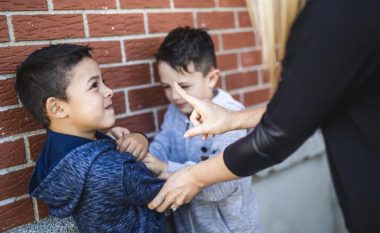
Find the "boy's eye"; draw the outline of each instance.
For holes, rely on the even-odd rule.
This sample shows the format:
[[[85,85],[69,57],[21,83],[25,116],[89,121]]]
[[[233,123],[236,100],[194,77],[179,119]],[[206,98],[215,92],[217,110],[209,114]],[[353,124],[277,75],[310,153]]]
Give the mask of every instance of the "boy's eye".
[[[169,87],[169,86],[160,86],[164,89],[170,88]]]
[[[190,87],[191,86],[181,86],[181,88],[186,89]]]
[[[90,89],[98,88],[98,82],[94,82],[91,86]]]

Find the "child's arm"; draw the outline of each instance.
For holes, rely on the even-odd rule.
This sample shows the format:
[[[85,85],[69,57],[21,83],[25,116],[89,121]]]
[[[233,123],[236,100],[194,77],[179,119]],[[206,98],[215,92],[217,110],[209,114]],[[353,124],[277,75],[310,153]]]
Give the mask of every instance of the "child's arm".
[[[124,164],[123,169],[122,181],[124,193],[124,198],[125,204],[130,205],[147,205],[158,193],[162,187],[165,181],[154,176],[146,167],[143,162],[139,162],[129,161]]]
[[[108,133],[107,131],[107,135],[115,139],[117,143],[117,150],[123,152],[128,152],[132,154],[136,159],[137,161],[141,161],[146,157],[149,145],[148,139],[141,133],[131,133],[128,129],[121,127],[113,127]]]
[[[149,152],[156,156],[156,157],[162,161],[167,162],[172,148],[174,139],[173,138],[172,122],[173,122],[172,116],[173,116],[174,107],[170,105],[166,113],[165,113],[163,122],[161,125],[160,131],[154,136],[153,140],[150,144],[149,148]]]

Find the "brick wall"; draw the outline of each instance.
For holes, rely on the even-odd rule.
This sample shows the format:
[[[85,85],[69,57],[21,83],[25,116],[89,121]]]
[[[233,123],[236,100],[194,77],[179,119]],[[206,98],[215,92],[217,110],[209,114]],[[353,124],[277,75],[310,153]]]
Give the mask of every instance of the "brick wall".
[[[216,46],[218,63],[222,76],[219,85],[247,106],[255,106],[268,100],[269,92],[268,78],[263,75],[260,58],[260,51],[255,41],[254,30],[251,25],[244,0],[100,0],[35,0],[31,1],[19,0],[1,0],[0,5],[0,232],[45,218],[48,210],[44,204],[29,197],[27,193],[27,186],[44,137],[44,130],[34,122],[28,113],[23,110],[13,88],[15,66],[34,50],[52,43],[69,43],[88,44],[94,48],[95,59],[99,62],[108,85],[114,89],[114,100],[117,117],[117,125],[128,127],[133,131],[143,131],[152,137],[157,131],[167,104],[162,91],[158,84],[157,70],[153,56],[163,38],[169,30],[179,25],[209,28]]]

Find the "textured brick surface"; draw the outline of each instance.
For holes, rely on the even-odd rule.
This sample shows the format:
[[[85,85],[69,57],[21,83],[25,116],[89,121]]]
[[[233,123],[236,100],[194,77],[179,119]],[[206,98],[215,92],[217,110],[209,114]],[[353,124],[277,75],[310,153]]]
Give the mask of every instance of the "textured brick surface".
[[[208,12],[206,13],[198,13],[198,23],[199,27],[201,27],[209,29],[217,29],[230,28],[234,28],[234,17],[233,12]]]
[[[248,92],[244,94],[244,102],[246,106],[250,106],[263,103],[269,100],[270,94],[270,89],[264,89],[255,91],[251,92]]]
[[[229,90],[246,87],[250,87],[258,84],[258,76],[257,71],[252,71],[254,72],[249,72],[233,74],[229,75],[226,76],[226,84],[227,90]]]
[[[230,70],[238,68],[237,67],[237,54],[226,54],[222,55],[218,55],[217,58],[217,62],[218,68],[222,70],[222,71],[226,70]]]
[[[59,10],[67,10],[72,9],[76,10],[81,9],[115,9],[116,5],[115,0],[91,0],[91,4],[90,5],[88,0],[53,0],[54,9]]]
[[[7,198],[16,197],[22,195],[27,194],[29,181],[32,173],[33,172],[33,168],[28,168],[9,173],[4,175],[0,175],[0,200],[9,199]]]
[[[125,41],[125,51],[127,58],[127,60],[133,60],[146,59],[153,58],[156,53],[163,38],[149,38],[145,39],[137,39],[129,40]]]
[[[45,0],[35,0],[31,1],[21,0],[1,0],[0,9],[0,11],[28,11],[35,10],[33,11],[40,10],[47,10],[47,1]]]
[[[248,12],[239,12],[238,16],[239,22],[239,26],[242,27],[252,27],[252,25]]]
[[[12,20],[13,24],[14,32],[16,41],[36,40],[55,39],[75,38],[79,38],[84,37],[84,29],[82,15],[69,15],[24,15],[14,16]]]
[[[25,148],[24,143],[22,139],[17,139],[19,140],[0,143],[0,169],[1,169],[18,165],[26,162],[25,155]]]
[[[120,0],[121,9],[122,8],[130,9],[137,8],[166,8],[170,7],[170,0],[146,0],[142,1],[130,0]]]
[[[18,100],[17,99],[16,92],[14,88],[14,80],[12,77],[11,79],[1,80],[0,81],[0,106],[13,105],[17,104]]]
[[[252,66],[262,64],[261,53],[261,51],[254,51],[252,52],[243,52],[241,56],[242,60],[242,64],[244,67],[248,66]]]
[[[245,0],[219,0],[219,5],[222,7],[245,7],[246,5]]]
[[[105,80],[108,87],[115,88],[127,87],[137,85],[146,84],[150,82],[150,70],[149,65],[145,64],[135,65],[118,67],[106,68],[102,69],[103,77]]]
[[[34,130],[39,129],[41,129],[41,126],[36,123],[32,117],[25,109],[21,108],[17,108],[2,112],[0,112],[0,138],[3,137],[16,134],[23,133]]]
[[[35,50],[39,48],[44,47],[43,45],[37,45],[35,46],[16,46],[4,47],[0,47],[0,74],[6,74],[15,73],[16,69],[16,66],[22,62],[25,58]]]
[[[142,132],[146,133],[155,131],[155,127],[154,122],[153,113],[146,113],[144,114],[136,115],[128,117],[117,119],[115,126],[116,125],[126,127],[132,132]]]
[[[142,14],[107,14],[105,15],[93,14],[87,16],[87,20],[89,25],[90,36],[95,37],[105,36],[124,35],[140,34],[144,33],[144,20]]]
[[[255,41],[253,32],[239,32],[235,33],[227,33],[222,35],[223,43],[223,48],[226,49],[233,49],[245,47],[251,47],[255,45]]]
[[[152,33],[163,32],[167,32],[179,26],[194,26],[193,23],[193,18],[191,13],[150,13],[149,15],[148,13],[149,28],[149,32]]]
[[[4,232],[5,230],[10,229],[17,226],[33,222],[34,221],[34,217],[31,198],[21,200],[2,206],[0,206],[0,232]]]
[[[177,8],[195,8],[214,7],[215,5],[215,1],[213,0],[190,0],[192,1],[186,0],[175,0],[174,2],[174,6]]]
[[[112,101],[114,109],[116,114],[125,113],[126,111],[125,95],[124,92],[115,92],[112,98]]]
[[[130,90],[128,96],[130,104],[130,109],[133,110],[137,110],[161,105],[166,104],[168,103],[165,96],[164,92],[162,88],[158,86],[158,87],[147,88],[143,89]]]
[[[4,42],[9,41],[8,30],[7,22],[6,21],[6,17],[1,15],[0,16],[0,42]]]
[[[43,135],[38,135],[32,136],[28,138],[29,142],[31,158],[33,161],[37,161],[38,157],[39,154],[42,148],[42,146],[46,137],[46,134],[41,134]]]

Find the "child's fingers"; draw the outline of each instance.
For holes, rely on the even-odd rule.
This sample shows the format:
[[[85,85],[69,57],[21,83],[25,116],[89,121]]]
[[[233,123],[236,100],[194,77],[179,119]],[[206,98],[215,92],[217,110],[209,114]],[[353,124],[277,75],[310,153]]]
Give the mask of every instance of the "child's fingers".
[[[166,172],[162,172],[159,177],[160,178],[165,180],[169,179],[169,177],[174,173]]]
[[[124,152],[128,150],[126,149],[130,146],[131,142],[132,141],[125,140],[123,141],[119,144],[119,148],[120,148],[119,150]]]

